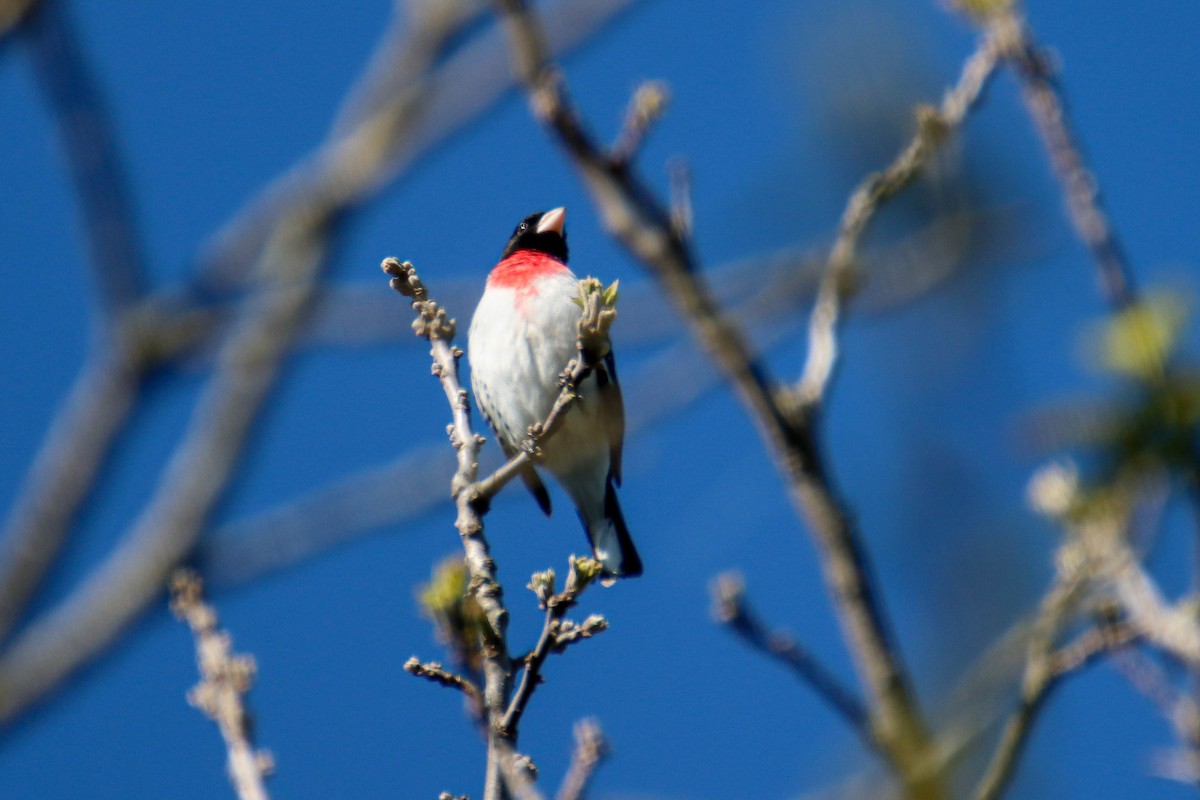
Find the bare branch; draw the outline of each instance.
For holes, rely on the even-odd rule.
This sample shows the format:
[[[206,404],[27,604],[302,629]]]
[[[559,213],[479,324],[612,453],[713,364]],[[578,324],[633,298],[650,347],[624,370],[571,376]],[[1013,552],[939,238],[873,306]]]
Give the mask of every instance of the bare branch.
[[[530,585],[539,597],[540,604],[545,610],[545,619],[539,639],[533,650],[522,659],[524,663],[523,674],[501,723],[502,727],[515,739],[521,718],[536,688],[543,680],[541,671],[546,658],[553,652],[560,652],[570,644],[606,629],[608,623],[600,616],[589,617],[581,626],[565,621],[565,613],[576,604],[578,596],[600,573],[601,565],[592,558],[577,558],[573,556],[570,561],[567,583],[562,593],[554,594],[554,571],[535,574]]]
[[[140,374],[120,347],[111,357],[95,357],[83,370],[54,419],[5,523],[0,544],[0,641],[12,630],[61,547],[82,503],[95,486],[98,474],[120,432],[124,429],[139,395]]]
[[[1113,660],[1114,667],[1133,687],[1147,698],[1159,709],[1191,756],[1195,761],[1200,744],[1200,708],[1192,697],[1174,686],[1167,672],[1150,655],[1130,649],[1116,654]]]
[[[811,419],[783,407],[765,365],[754,355],[742,331],[721,314],[699,275],[693,252],[671,224],[669,212],[629,167],[615,165],[607,152],[595,142],[567,98],[561,76],[549,62],[539,25],[523,0],[497,0],[510,36],[513,69],[527,89],[531,109],[562,145],[588,187],[604,227],[654,275],[687,322],[691,330],[734,385],[789,480],[792,498],[807,520],[819,548],[823,569],[859,673],[869,688],[874,726],[879,738],[913,793],[940,796],[936,777],[922,773],[922,753],[931,743],[908,679],[892,643],[852,519],[833,492],[832,483],[818,447]]]
[[[146,269],[127,182],[116,147],[111,119],[75,36],[66,9],[59,4],[9,3],[0,6],[0,37],[9,25],[22,21],[34,70],[51,108],[77,195],[99,302],[101,340],[52,425],[9,515],[0,542],[0,641],[12,630],[49,566],[53,563],[82,503],[93,486],[99,469],[135,406],[143,370],[133,321],[121,317],[145,291]]]
[[[1005,36],[1005,56],[1013,62],[1015,73],[1020,83],[1026,108],[1040,135],[1061,188],[1073,226],[1095,262],[1103,295],[1114,309],[1120,309],[1132,302],[1135,296],[1132,273],[1123,248],[1103,209],[1098,183],[1087,165],[1070,122],[1060,89],[1055,82],[1051,61],[1038,47],[1032,32],[1016,9],[1012,8],[999,16],[990,24]]]
[[[584,800],[588,787],[596,769],[609,753],[608,743],[597,721],[589,718],[576,723],[574,731],[575,744],[570,767],[556,796],[556,800]]]
[[[422,662],[414,656],[407,661],[404,666],[405,671],[417,677],[421,677],[440,685],[459,690],[471,701],[473,708],[477,709],[477,713],[482,710],[483,697],[477,686],[470,680],[447,670],[438,662]]]
[[[145,293],[148,269],[139,236],[128,180],[117,147],[115,130],[100,90],[92,76],[63,3],[44,3],[29,19],[26,28],[31,45],[30,54],[37,76],[53,112],[77,197],[102,315],[110,324]]]
[[[1027,645],[1027,655],[1018,704],[1005,724],[999,742],[972,796],[978,800],[993,800],[1002,794],[1012,777],[1037,715],[1051,692],[1064,677],[1094,661],[1098,657],[1130,643],[1138,636],[1135,628],[1106,617],[1099,618],[1094,629],[1087,632],[1074,642],[1061,648],[1057,647],[1056,640],[1073,613],[1091,575],[1087,568],[1069,571],[1059,577],[1043,599]]]
[[[533,584],[548,614],[538,646],[526,660],[525,671],[515,697],[512,690],[513,664],[507,641],[508,614],[484,532],[483,518],[492,495],[504,485],[505,467],[486,480],[488,487],[478,482],[479,450],[484,441],[471,427],[469,396],[459,381],[458,361],[463,352],[453,344],[457,324],[431,296],[411,263],[388,258],[380,264],[394,290],[408,298],[416,315],[413,332],[430,342],[434,376],[439,380],[452,411],[451,441],[457,453],[457,470],[450,484],[457,511],[456,525],[463,545],[469,578],[468,589],[487,619],[482,646],[484,683],[483,702],[487,723],[488,758],[483,800],[503,800],[507,790],[520,799],[540,797],[515,752],[519,719],[539,678],[540,666],[548,653],[603,629],[604,622],[590,619],[582,626],[563,631],[560,617],[580,593],[600,573],[601,565],[591,558],[573,559],[566,589],[558,595],[552,593],[553,572],[535,578]],[[596,280],[580,281],[582,311],[578,325],[577,358],[565,369],[559,399],[544,422],[530,429],[531,442],[522,455],[532,457],[538,444],[554,433],[574,394],[576,381],[609,351],[609,330],[617,314]],[[510,467],[522,456],[516,456],[506,466]]]
[[[627,165],[634,160],[651,128],[665,113],[669,100],[669,89],[663,81],[648,81],[639,86],[635,91],[630,102],[622,129],[611,150],[611,158],[618,164]]]
[[[852,194],[843,213],[810,321],[808,355],[796,392],[795,402],[809,409],[821,404],[837,361],[837,331],[843,298],[852,291],[860,241],[880,207],[922,174],[935,153],[949,141],[979,100],[996,71],[1003,42],[995,30],[990,30],[965,63],[957,84],[947,91],[939,108],[924,106],[917,108],[917,131],[913,139],[887,168],[866,178]]]
[[[506,55],[500,35],[492,30],[456,49],[450,46],[478,18],[479,0],[397,4],[424,9],[411,20],[397,20],[339,114],[327,141],[261,192],[206,245],[199,270],[208,290],[224,291],[244,285],[254,275],[248,268],[279,221],[304,212],[316,197],[322,202],[350,204],[362,185],[375,189],[407,171],[420,157],[496,105],[512,87],[514,81],[504,68]],[[587,3],[561,0],[548,4],[549,38],[556,53],[566,52],[599,31],[639,0],[592,0]]]
[[[392,288],[409,298],[417,316],[413,325],[415,333],[430,342],[434,374],[440,382],[452,410],[451,440],[457,452],[457,469],[451,483],[451,492],[457,508],[456,526],[460,535],[470,578],[469,589],[487,619],[482,652],[484,679],[483,704],[487,720],[488,759],[483,800],[503,800],[505,780],[502,771],[511,747],[502,722],[511,688],[512,666],[507,643],[508,612],[504,605],[502,589],[495,576],[495,566],[484,531],[483,519],[471,496],[478,472],[478,452],[484,440],[472,430],[468,394],[459,382],[458,363],[463,351],[452,345],[456,324],[437,303],[429,298],[428,291],[410,263],[386,258],[381,266],[390,277]]]
[[[253,657],[233,654],[230,635],[219,628],[219,621],[215,609],[204,601],[202,582],[197,574],[188,570],[178,570],[171,579],[171,608],[177,617],[188,624],[195,638],[197,659],[202,681],[189,692],[188,700],[218,724],[228,751],[228,774],[240,800],[269,800],[263,781],[273,770],[273,760],[268,752],[255,750],[251,741],[250,720],[244,706],[243,698],[254,681],[256,669]]]
[[[809,686],[851,725],[870,749],[878,751],[880,744],[873,736],[868,712],[854,693],[789,635],[769,630],[754,612],[745,599],[745,587],[740,575],[728,573],[717,577],[712,583],[713,615],[717,621],[727,626],[747,644],[773,658],[793,671],[800,680]]]
[[[170,572],[194,546],[216,501],[224,494],[249,432],[274,382],[279,367],[304,314],[324,252],[322,218],[284,227],[264,257],[274,280],[267,285],[222,350],[219,368],[201,397],[184,436],[161,478],[157,490],[116,550],[59,605],[36,620],[0,658],[0,719],[11,718],[103,648],[154,598]]]

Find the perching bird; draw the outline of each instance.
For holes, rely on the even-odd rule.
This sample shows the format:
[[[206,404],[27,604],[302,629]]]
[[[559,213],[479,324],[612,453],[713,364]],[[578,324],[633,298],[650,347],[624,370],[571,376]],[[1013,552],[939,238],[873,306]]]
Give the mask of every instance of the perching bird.
[[[577,326],[580,316],[578,279],[566,266],[568,258],[564,207],[529,215],[516,227],[489,279],[468,331],[472,386],[478,406],[509,458],[528,437],[528,427],[545,420],[559,394],[558,377],[577,352]],[[567,412],[560,429],[544,443],[541,466],[558,480],[575,504],[597,560],[602,563],[605,577],[630,577],[642,574],[642,565],[621,512],[614,487],[620,484],[625,412],[611,351],[579,386],[579,399]],[[551,514],[550,498],[537,472],[531,465],[521,476],[544,513]]]

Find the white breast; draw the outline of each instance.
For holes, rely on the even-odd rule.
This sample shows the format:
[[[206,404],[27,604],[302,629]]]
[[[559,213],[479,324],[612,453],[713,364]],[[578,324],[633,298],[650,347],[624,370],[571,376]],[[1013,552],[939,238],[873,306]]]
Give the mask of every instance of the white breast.
[[[560,391],[556,384],[558,376],[577,352],[576,341],[580,308],[573,302],[578,295],[578,281],[570,271],[539,278],[530,289],[516,290],[509,287],[488,287],[472,319],[468,343],[472,388],[478,405],[508,449],[517,449],[526,438],[529,426],[545,420]],[[574,470],[582,460],[593,461],[602,449],[605,470],[607,466],[606,446],[595,419],[597,412],[595,380],[590,380],[581,389],[582,401],[571,411],[564,426],[546,446],[546,468],[557,475]]]

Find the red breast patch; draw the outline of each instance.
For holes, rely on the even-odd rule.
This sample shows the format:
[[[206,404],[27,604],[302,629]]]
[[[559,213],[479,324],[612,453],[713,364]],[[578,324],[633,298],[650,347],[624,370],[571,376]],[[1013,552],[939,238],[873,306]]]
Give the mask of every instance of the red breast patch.
[[[566,271],[566,267],[561,261],[547,254],[528,250],[521,250],[504,259],[494,267],[489,276],[488,283],[493,286],[520,290],[529,286],[539,278]]]

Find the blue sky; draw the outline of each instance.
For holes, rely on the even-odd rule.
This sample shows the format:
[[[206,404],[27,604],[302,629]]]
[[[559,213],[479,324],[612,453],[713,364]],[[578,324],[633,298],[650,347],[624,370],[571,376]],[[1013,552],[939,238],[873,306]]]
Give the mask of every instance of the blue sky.
[[[1048,165],[1007,75],[994,85],[956,147],[975,204],[1012,222],[994,256],[906,307],[852,317],[826,419],[826,441],[842,491],[857,512],[900,643],[931,708],[989,640],[1034,604],[1049,579],[1054,533],[1024,508],[1024,484],[1043,456],[1023,434],[1034,410],[1108,388],[1079,358],[1080,328],[1104,311],[1087,255],[1071,236]],[[741,569],[757,607],[847,677],[851,673],[810,546],[752,426],[727,390],[717,389],[629,439],[622,502],[646,564],[646,577],[587,595],[580,613],[605,613],[612,630],[553,662],[525,720],[521,740],[553,787],[567,765],[573,720],[597,715],[616,751],[597,779],[594,798],[795,798],[870,767],[856,739],[814,695],[710,622],[706,584],[719,571]],[[645,0],[564,62],[577,102],[603,135],[613,135],[630,91],[642,78],[668,81],[673,104],[642,155],[642,170],[664,188],[666,159],[683,154],[693,170],[697,249],[709,266],[787,246],[826,243],[853,183],[899,148],[910,104],[936,100],[974,44],[971,27],[933,2],[771,2],[737,5]],[[389,19],[389,3],[108,4],[87,0],[66,5],[114,118],[155,283],[170,285],[188,277],[199,249],[258,189],[317,144]],[[400,667],[409,656],[440,657],[413,595],[435,561],[459,547],[445,504],[254,582],[214,584],[214,599],[239,649],[254,653],[262,675],[251,696],[261,742],[277,756],[274,796],[301,798],[435,797],[440,790],[478,794],[484,752],[455,695],[409,678]],[[1200,208],[1200,10],[1187,4],[1066,1],[1031,8],[1032,26],[1057,55],[1074,118],[1141,283],[1195,286]],[[195,677],[190,639],[162,600],[102,660],[0,736],[0,781],[11,798],[229,797],[218,730],[183,701]],[[91,285],[81,231],[57,139],[22,44],[0,50],[0,313],[1,418],[0,499],[8,506],[57,405],[87,353]],[[378,260],[392,254],[414,261],[431,287],[482,281],[515,222],[532,209],[568,205],[573,267],[635,288],[641,273],[602,233],[570,168],[515,96],[440,148],[348,222],[327,269],[334,281],[379,283]],[[447,411],[422,349],[407,342],[362,349],[309,348],[292,359],[213,527],[284,502],[346,474],[441,440]],[[1053,696],[1018,774],[1012,797],[1184,797],[1183,788],[1146,774],[1153,751],[1174,744],[1169,726],[1112,668],[1097,666]],[[34,608],[49,609],[112,547],[142,504],[191,411],[203,374],[188,371],[159,382]],[[532,641],[540,620],[523,577],[583,550],[583,537],[562,496],[550,521],[518,490],[501,499],[487,522],[520,642]],[[655,348],[616,326],[629,407],[659,403],[663,389],[644,377]],[[1190,551],[1184,531],[1172,526],[1155,552],[1155,566],[1171,586]],[[796,319],[768,355],[778,374],[798,374],[805,349]],[[878,242],[903,229],[906,206],[881,220]]]

